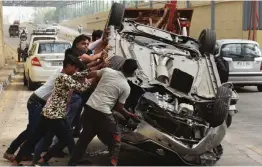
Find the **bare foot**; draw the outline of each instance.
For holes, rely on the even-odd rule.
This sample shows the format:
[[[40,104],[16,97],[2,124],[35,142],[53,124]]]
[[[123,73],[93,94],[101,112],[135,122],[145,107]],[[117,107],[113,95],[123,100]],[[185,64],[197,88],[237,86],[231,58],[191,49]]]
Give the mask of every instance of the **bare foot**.
[[[13,161],[11,166],[19,166],[18,162],[15,160]]]

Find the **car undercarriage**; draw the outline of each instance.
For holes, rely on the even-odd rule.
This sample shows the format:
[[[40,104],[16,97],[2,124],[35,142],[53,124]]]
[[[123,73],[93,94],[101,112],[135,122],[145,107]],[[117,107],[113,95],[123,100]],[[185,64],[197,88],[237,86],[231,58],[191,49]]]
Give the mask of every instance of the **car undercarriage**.
[[[123,57],[127,59],[131,58],[137,60],[139,68],[134,77],[127,79],[131,88],[131,92],[125,104],[125,108],[141,117],[141,121],[137,122],[130,120],[126,120],[117,114],[115,115],[122,130],[122,142],[134,146],[152,154],[166,158],[179,157],[185,164],[192,165],[214,165],[220,158],[223,152],[221,143],[226,134],[227,127],[226,122],[230,110],[230,106],[235,104],[238,98],[234,91],[231,83],[227,83],[221,84],[214,56],[212,52],[215,45],[216,37],[213,31],[206,29],[201,32],[198,40],[189,37],[176,34],[149,26],[137,23],[134,20],[124,19],[118,24],[111,20],[112,16],[109,16],[107,27],[109,31],[107,40],[110,47],[107,59],[117,56]],[[117,9],[113,4],[113,10],[121,11],[119,5]],[[111,11],[111,15],[118,13],[115,11]]]

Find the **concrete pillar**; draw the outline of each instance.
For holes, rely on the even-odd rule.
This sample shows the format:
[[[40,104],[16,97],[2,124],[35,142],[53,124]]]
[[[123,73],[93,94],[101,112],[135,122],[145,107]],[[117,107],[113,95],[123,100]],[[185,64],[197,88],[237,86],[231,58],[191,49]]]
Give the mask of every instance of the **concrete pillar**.
[[[4,48],[4,34],[3,27],[4,29],[3,22],[3,14],[2,1],[0,1],[0,68],[4,66],[5,65],[5,61]]]
[[[189,8],[190,8],[190,0],[187,0],[186,3],[186,7]]]
[[[211,0],[211,30],[215,30],[215,1],[213,0]]]

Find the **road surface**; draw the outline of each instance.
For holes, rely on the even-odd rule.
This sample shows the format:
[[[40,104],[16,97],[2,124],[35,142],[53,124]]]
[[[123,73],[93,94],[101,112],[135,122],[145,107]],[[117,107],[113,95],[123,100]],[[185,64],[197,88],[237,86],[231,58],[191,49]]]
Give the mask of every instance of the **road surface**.
[[[262,98],[262,93],[258,92],[255,87],[247,87],[237,90],[240,96],[240,100],[237,106],[239,112],[233,118],[233,122],[231,126],[228,130],[225,138],[223,142],[224,149],[224,153],[220,161],[215,165],[224,166],[257,166],[262,165],[262,130],[262,110],[261,112],[262,104],[261,102]],[[3,159],[2,156],[10,143],[26,126],[27,122],[27,113],[26,104],[28,99],[32,92],[27,90],[27,88],[23,86],[22,79],[22,74],[16,75],[11,84],[4,93],[0,94],[0,141],[1,145],[0,150],[0,165],[10,165],[10,163]],[[162,161],[147,154],[131,148],[128,148],[131,150],[121,152],[120,161],[120,165],[148,165],[146,166],[155,165],[165,165]],[[62,166],[67,164],[68,156],[67,157],[58,159],[58,158],[50,160],[51,165],[58,165]],[[14,47],[18,46],[18,39],[10,38],[5,34],[5,41]],[[105,155],[91,158],[94,164],[102,164],[106,159]],[[93,149],[95,145],[91,145],[89,149]],[[30,165],[29,161],[22,164]],[[176,166],[181,164],[172,164]],[[7,32],[5,27],[5,33]]]
[[[63,33],[68,33],[72,35],[79,35],[79,31],[78,33],[77,29],[75,29],[63,26],[60,25],[59,28],[60,28],[60,32]],[[82,32],[87,35],[91,35],[91,33],[89,32]]]

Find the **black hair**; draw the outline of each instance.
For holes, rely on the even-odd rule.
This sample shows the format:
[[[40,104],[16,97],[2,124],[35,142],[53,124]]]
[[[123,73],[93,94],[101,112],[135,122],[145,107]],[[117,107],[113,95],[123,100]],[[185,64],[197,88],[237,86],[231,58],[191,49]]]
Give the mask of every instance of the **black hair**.
[[[126,60],[128,60],[124,57],[120,56],[115,56],[111,57],[109,60],[108,58],[109,65],[108,63],[108,67],[113,69],[116,70],[120,71],[121,70],[123,65],[125,61]]]
[[[125,60],[125,61],[122,67],[122,72],[125,73],[125,74],[130,76],[134,74],[135,70],[137,70],[138,66],[137,61],[133,59],[129,59]]]
[[[77,57],[79,56],[74,54],[76,53],[72,51],[72,48],[67,48],[69,49],[66,49],[65,53],[65,57],[63,63],[63,67],[64,69],[67,65],[71,64],[69,65],[74,65],[78,68],[81,70],[79,71],[81,71],[87,68],[85,64]]]
[[[92,39],[90,37],[84,34],[82,34],[78,36],[74,39],[72,46],[72,48],[75,48],[76,46],[79,42],[87,40],[89,41]]]
[[[92,34],[92,41],[96,41],[96,38],[101,38],[102,37],[103,31],[101,30],[94,30]]]

